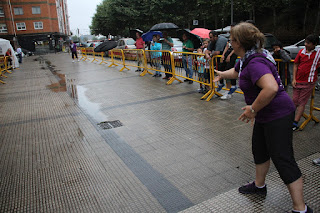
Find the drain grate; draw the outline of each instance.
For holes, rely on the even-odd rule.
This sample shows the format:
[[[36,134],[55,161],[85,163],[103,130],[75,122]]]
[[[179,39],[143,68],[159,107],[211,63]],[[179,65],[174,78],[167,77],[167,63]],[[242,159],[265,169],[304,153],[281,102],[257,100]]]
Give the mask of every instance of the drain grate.
[[[116,121],[108,121],[100,122],[98,125],[103,129],[110,129],[120,127],[124,125],[118,120],[114,120]]]

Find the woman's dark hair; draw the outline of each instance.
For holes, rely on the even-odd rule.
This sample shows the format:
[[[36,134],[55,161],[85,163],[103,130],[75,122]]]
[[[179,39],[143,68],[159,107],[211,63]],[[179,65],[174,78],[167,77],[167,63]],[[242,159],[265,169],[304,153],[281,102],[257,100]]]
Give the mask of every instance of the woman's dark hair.
[[[314,34],[311,34],[307,36],[305,40],[312,43],[314,45],[320,44],[319,43],[319,36]]]
[[[275,42],[271,45],[273,46],[271,47],[278,46],[282,49],[283,47],[282,43],[279,41]]]
[[[209,34],[212,34],[212,36],[218,36],[218,32],[217,32],[213,30],[211,30]]]

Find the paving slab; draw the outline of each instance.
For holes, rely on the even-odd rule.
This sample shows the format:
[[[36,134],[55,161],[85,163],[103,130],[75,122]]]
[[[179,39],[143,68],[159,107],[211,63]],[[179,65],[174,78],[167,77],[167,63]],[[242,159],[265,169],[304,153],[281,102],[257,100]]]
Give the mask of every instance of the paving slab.
[[[237,120],[245,101],[241,94],[235,94],[231,100],[224,101],[214,98],[209,102],[200,100],[201,96],[197,91],[199,84],[174,83],[167,86],[165,80],[147,75],[141,78],[134,68],[120,72],[121,66],[108,68],[109,63],[101,65],[97,62],[83,61],[72,63],[71,55],[64,53],[34,56],[25,59],[20,69],[15,70],[6,80],[7,84],[0,86],[0,179],[0,212],[156,212],[216,212],[221,209],[234,210],[240,205],[239,212],[272,211],[278,207],[284,211],[290,210],[290,203],[286,191],[272,165],[268,184],[274,187],[272,199],[248,202],[239,196],[236,191],[239,186],[254,178],[254,166],[251,153],[251,139],[252,127]],[[319,155],[320,149],[320,126],[311,122],[304,130],[294,133],[294,145],[295,155],[304,173],[306,200],[313,208],[319,211],[320,202],[317,196],[320,192],[316,180],[319,176],[320,168],[311,164],[311,159]],[[109,122],[120,125],[107,129],[101,128],[100,122]],[[320,94],[316,94],[315,104],[320,107]],[[232,199],[239,202],[229,205]],[[320,117],[320,112],[315,112],[316,117]]]

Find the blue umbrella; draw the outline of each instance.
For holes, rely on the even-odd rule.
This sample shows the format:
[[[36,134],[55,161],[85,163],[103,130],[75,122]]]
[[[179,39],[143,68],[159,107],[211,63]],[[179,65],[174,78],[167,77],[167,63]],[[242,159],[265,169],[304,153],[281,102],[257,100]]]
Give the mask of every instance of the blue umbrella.
[[[160,35],[160,37],[163,37],[162,32],[158,31],[149,31],[145,33],[141,36],[144,41],[152,41],[153,34],[154,35]]]

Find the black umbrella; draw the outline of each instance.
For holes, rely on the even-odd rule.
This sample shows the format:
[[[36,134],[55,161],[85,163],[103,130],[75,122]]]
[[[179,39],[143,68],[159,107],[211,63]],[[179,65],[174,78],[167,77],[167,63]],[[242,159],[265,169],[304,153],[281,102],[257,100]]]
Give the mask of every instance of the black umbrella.
[[[106,41],[97,46],[94,50],[96,52],[105,52],[111,49],[112,49],[117,46],[117,42],[115,41],[108,41],[110,40]]]
[[[152,27],[151,27],[150,31],[158,31],[165,30],[174,29],[178,29],[180,28],[176,25],[172,23],[159,23],[157,24]]]
[[[201,47],[202,43],[202,39],[199,36],[192,33],[191,33],[189,29],[181,29],[183,30],[178,30],[177,33],[180,40],[183,41],[182,37],[184,33],[185,34],[186,34],[191,41],[193,42],[194,48],[195,50]]]

